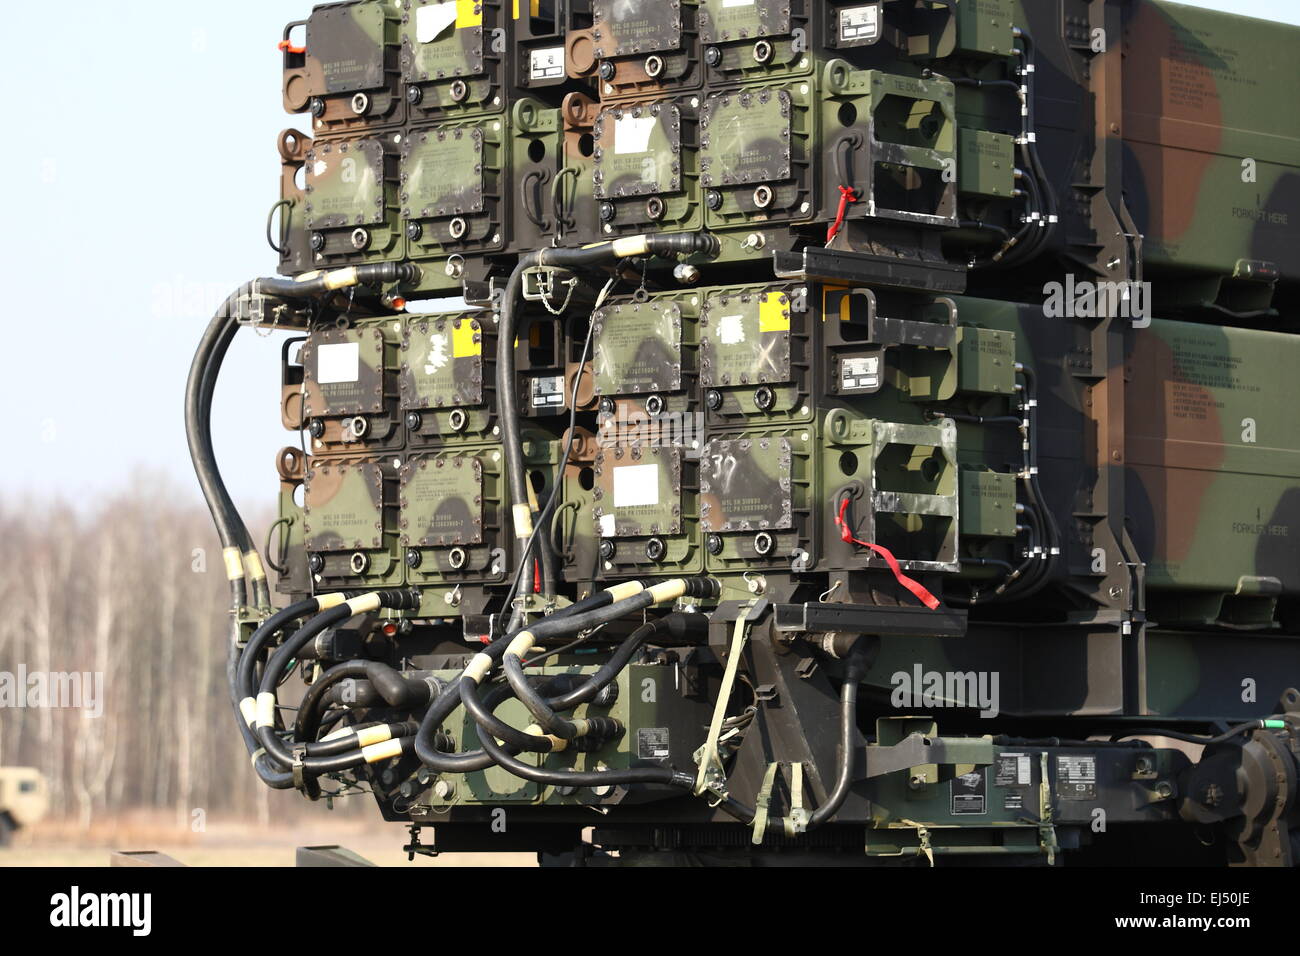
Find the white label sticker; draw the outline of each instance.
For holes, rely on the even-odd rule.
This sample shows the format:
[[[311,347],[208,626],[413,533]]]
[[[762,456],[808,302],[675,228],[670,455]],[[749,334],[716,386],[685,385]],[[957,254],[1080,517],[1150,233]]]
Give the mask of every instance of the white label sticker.
[[[842,362],[841,371],[841,379],[842,387],[847,389],[858,388],[875,388],[880,384],[879,371],[879,357],[861,357],[846,359]]]
[[[648,151],[650,137],[657,123],[657,117],[625,115],[615,121],[615,150],[616,154],[643,153]]]
[[[564,46],[531,51],[530,60],[530,78],[535,81],[539,80],[562,79],[565,75],[565,67]]]
[[[734,345],[744,343],[746,339],[743,315],[729,315],[720,317],[719,326],[719,340],[726,345]]]
[[[723,8],[746,6],[753,6],[756,0],[723,0]]]
[[[418,43],[431,43],[457,20],[457,0],[447,0],[445,2],[419,7],[416,12],[416,32]]]
[[[550,407],[563,405],[564,400],[563,390],[564,384],[562,377],[541,377],[533,380],[532,391],[532,403],[534,407]]]
[[[1017,755],[1017,784],[1023,786],[1030,785],[1032,781],[1031,770],[1031,763],[1029,755]]]
[[[444,333],[434,333],[430,335],[429,349],[424,370],[425,374],[431,376],[435,374],[446,366],[448,361],[448,336]]]
[[[355,382],[359,380],[359,343],[351,342],[319,345],[317,355],[317,384],[329,384]]]
[[[613,475],[614,493],[614,505],[615,509],[643,506],[654,506],[659,504],[660,466],[652,465],[627,466],[616,468]]]
[[[602,514],[600,517],[600,533],[602,537],[610,538],[615,536],[616,532],[616,522],[614,514]]]
[[[876,40],[880,37],[880,8],[878,4],[842,9],[840,16],[840,38],[845,41]]]

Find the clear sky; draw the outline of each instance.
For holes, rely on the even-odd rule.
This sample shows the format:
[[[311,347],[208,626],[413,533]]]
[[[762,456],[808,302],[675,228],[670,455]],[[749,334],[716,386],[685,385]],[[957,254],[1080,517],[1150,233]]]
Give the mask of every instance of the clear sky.
[[[275,258],[264,238],[266,215],[278,195],[277,133],[298,121],[281,112],[279,40],[284,23],[307,15],[311,0],[186,0],[66,0],[53,18],[47,4],[7,3],[4,73],[11,109],[5,121],[9,146],[0,151],[7,226],[0,235],[0,276],[5,286],[3,363],[0,384],[6,423],[0,500],[55,494],[84,503],[100,492],[120,490],[141,467],[174,476],[180,489],[194,489],[182,426],[182,393],[193,349],[214,307],[240,282],[274,269]],[[227,361],[213,416],[217,447],[228,483],[241,503],[271,505],[275,492],[274,454],[292,438],[279,428],[277,342],[241,332]],[[1195,5],[1300,24],[1300,4],[1293,0],[1206,0]]]

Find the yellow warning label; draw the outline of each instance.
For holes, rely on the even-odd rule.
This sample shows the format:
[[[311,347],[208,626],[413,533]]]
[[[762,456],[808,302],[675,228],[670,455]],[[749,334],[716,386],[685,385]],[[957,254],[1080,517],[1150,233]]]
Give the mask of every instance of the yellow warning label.
[[[452,341],[453,358],[462,358],[478,356],[482,355],[482,345],[481,338],[470,320],[462,320],[459,324],[453,326]]]
[[[456,29],[462,29],[482,26],[483,18],[481,0],[457,0],[457,8]]]
[[[790,331],[789,299],[781,293],[767,293],[761,298],[759,310],[759,333],[782,332]]]

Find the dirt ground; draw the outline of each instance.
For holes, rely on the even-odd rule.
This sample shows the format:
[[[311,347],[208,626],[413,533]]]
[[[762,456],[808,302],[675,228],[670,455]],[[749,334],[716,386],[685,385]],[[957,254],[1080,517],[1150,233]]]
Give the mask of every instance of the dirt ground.
[[[409,837],[404,827],[345,821],[327,827],[308,825],[264,828],[244,822],[230,821],[209,822],[202,833],[153,820],[128,819],[96,824],[87,832],[68,822],[47,821],[31,829],[18,831],[11,846],[0,850],[0,867],[108,867],[113,851],[157,851],[189,866],[220,867],[233,866],[294,867],[296,848],[304,846],[339,845],[380,866],[529,867],[537,865],[532,854],[447,854],[434,858],[419,856],[411,863],[402,849]]]

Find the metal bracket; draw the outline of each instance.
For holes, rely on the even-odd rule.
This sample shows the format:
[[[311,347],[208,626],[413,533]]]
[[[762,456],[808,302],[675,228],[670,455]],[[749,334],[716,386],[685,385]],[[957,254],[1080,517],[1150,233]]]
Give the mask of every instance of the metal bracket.
[[[709,791],[720,800],[727,796],[726,775],[718,745],[729,701],[756,609],[762,611],[766,609],[767,601],[745,603],[741,606],[744,611],[735,622],[726,666],[706,741],[694,754],[698,771],[694,792],[698,797]]]

